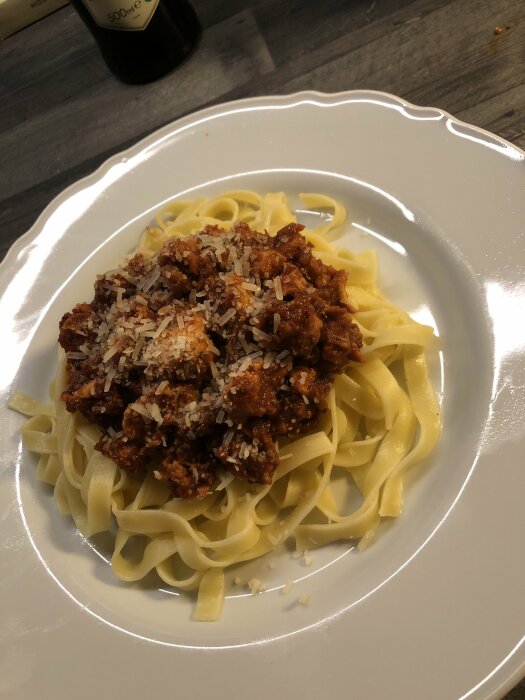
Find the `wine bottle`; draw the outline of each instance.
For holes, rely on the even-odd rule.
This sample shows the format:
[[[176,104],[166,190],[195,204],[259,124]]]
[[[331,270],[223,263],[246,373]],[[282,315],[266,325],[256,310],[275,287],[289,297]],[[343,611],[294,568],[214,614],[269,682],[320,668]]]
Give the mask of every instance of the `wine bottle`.
[[[201,33],[201,27],[194,9],[187,0],[71,0],[71,2],[93,35],[110,70],[123,82],[135,84],[150,82],[171,70],[183,61],[194,47]]]

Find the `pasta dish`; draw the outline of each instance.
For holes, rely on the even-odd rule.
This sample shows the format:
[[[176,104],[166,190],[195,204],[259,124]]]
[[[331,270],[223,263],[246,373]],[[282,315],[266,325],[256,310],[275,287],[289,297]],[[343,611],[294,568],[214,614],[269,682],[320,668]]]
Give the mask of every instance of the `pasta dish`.
[[[214,621],[220,616],[225,593],[225,568],[260,557],[291,539],[299,553],[339,540],[358,540],[364,548],[384,517],[398,517],[403,507],[403,473],[430,453],[440,435],[440,412],[427,372],[425,349],[433,339],[432,328],[418,324],[381,294],[377,287],[377,261],[374,252],[354,253],[336,243],[347,214],[340,203],[320,193],[300,195],[304,206],[323,211],[322,226],[310,230],[297,223],[284,194],[232,191],[210,199],[176,200],[160,211],[156,225],[145,229],[137,250],[116,268],[97,277],[93,301],[78,304],[61,319],[59,331],[59,366],[49,406],[17,392],[9,406],[30,417],[22,429],[25,447],[39,454],[37,478],[52,485],[58,506],[86,537],[108,530],[116,533],[111,567],[122,580],[137,581],[154,569],[163,581],[183,591],[198,590],[193,618]],[[359,494],[360,504],[352,511],[337,496],[335,483],[342,476]]]

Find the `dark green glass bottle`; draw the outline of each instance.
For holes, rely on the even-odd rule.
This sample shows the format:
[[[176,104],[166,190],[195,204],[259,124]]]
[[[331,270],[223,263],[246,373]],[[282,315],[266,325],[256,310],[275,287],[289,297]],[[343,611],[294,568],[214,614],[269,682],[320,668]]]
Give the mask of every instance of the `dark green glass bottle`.
[[[137,84],[149,82],[170,71],[184,60],[194,47],[201,33],[201,27],[195,11],[187,0],[71,0],[71,2],[94,37],[110,70],[123,82]]]

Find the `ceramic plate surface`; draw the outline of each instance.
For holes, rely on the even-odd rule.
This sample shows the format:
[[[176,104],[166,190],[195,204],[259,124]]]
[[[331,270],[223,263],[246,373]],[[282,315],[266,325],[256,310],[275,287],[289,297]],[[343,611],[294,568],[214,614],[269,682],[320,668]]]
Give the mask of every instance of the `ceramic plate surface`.
[[[0,267],[1,389],[0,434],[2,460],[0,472],[2,634],[0,638],[0,691],[10,698],[113,697],[141,698],[152,693],[187,698],[318,698],[394,698],[434,700],[501,697],[524,674],[525,486],[525,154],[505,141],[460,122],[439,110],[415,107],[389,95],[370,91],[327,95],[312,93],[253,99],[212,107],[161,129],[64,192],[49,205],[29,232],[15,244]],[[233,587],[219,623],[194,623],[190,618],[193,601],[153,584],[130,586],[115,580],[105,558],[104,542],[86,542],[56,510],[49,488],[35,482],[35,458],[22,449],[19,434],[21,418],[4,407],[15,387],[44,399],[55,368],[57,321],[75,302],[89,298],[95,274],[111,268],[136,245],[139,235],[163,203],[175,197],[217,193],[234,187],[287,192],[301,222],[311,223],[314,216],[299,205],[299,192],[323,192],[343,201],[349,214],[343,241],[353,250],[378,250],[381,287],[386,294],[420,320],[433,325],[440,342],[431,356],[431,374],[442,405],[444,429],[438,450],[408,480],[404,514],[397,520],[383,525],[373,546],[361,553],[345,543],[314,551],[310,567],[281,551],[253,567],[268,589],[256,597]],[[290,579],[296,583],[286,596],[280,589]],[[297,604],[302,595],[311,597],[308,607]]]

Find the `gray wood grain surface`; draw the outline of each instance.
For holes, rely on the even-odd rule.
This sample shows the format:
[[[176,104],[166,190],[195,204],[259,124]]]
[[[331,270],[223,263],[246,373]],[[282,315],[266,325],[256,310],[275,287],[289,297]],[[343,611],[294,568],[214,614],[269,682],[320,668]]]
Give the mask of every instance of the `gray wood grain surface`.
[[[91,36],[71,7],[66,7],[0,43],[0,260],[14,240],[27,230],[47,203],[69,184],[92,171],[109,157],[162,125],[206,105],[253,95],[288,93],[308,88],[330,92],[364,87],[392,92],[417,104],[440,107],[466,121],[485,128],[525,149],[525,3],[521,0],[259,0],[193,0],[205,29],[200,45],[187,62],[171,74],[150,85],[137,87],[120,84],[108,71]],[[508,700],[525,700],[525,681],[507,695]],[[505,30],[495,34],[496,26]]]
[[[395,93],[415,103],[441,107],[463,119],[490,130],[525,148],[525,7],[522,0],[308,0],[229,0],[194,0],[205,29],[199,48],[181,68],[153,84],[138,87],[120,84],[108,71],[92,38],[72,8],[68,6],[2,42],[0,49],[0,205],[0,258],[16,238],[26,231],[47,203],[66,186],[95,169],[104,160],[165,123],[205,105],[252,95],[286,93],[304,89],[335,91],[356,88],[371,88]],[[497,26],[506,28],[500,35],[494,33]]]

